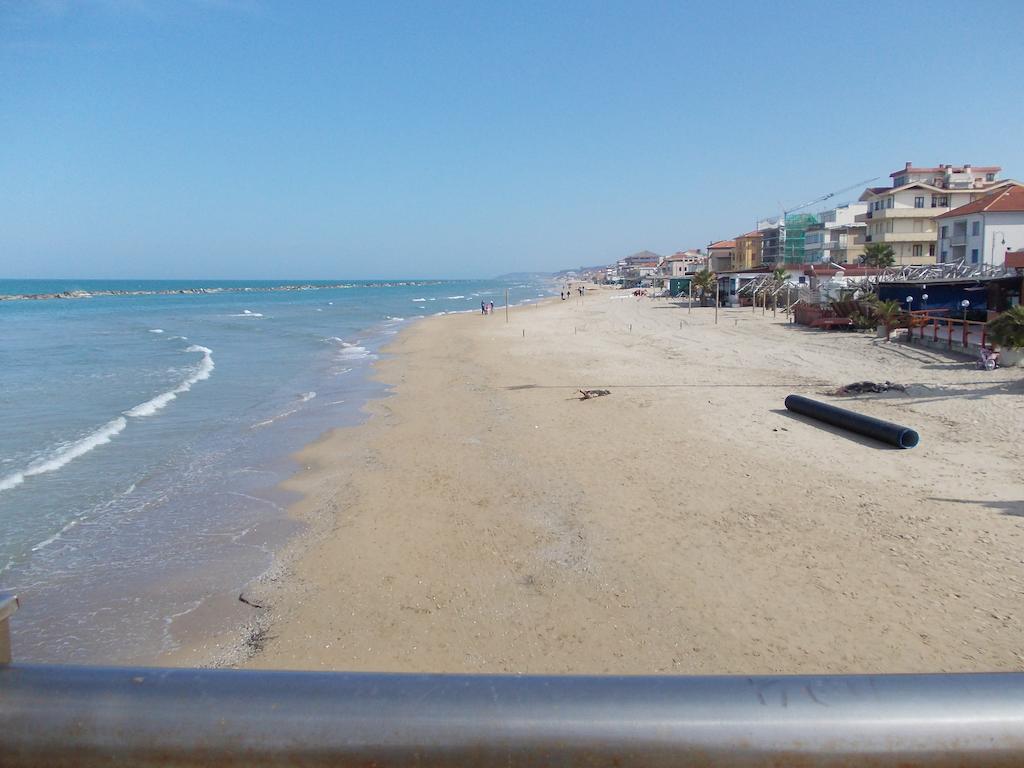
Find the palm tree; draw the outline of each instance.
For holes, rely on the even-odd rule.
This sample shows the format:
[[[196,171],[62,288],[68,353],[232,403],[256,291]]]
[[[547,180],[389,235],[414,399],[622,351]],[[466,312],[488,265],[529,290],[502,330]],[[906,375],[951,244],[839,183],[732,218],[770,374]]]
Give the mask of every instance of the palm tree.
[[[898,325],[898,321],[902,311],[900,304],[894,300],[887,301],[878,301],[872,308],[873,315],[877,323],[885,327],[886,335],[886,340],[890,340],[891,330]]]
[[[773,305],[773,313],[777,307],[778,296],[783,287],[787,285],[789,278],[789,273],[784,267],[778,267],[772,271],[772,280],[773,284],[771,288],[772,301]],[[789,293],[787,288],[787,304]]]
[[[894,252],[891,246],[885,243],[873,243],[865,246],[865,251],[861,259],[863,265],[871,267],[882,268],[886,268],[892,266],[895,262]]]
[[[991,341],[1003,348],[1010,349],[1019,349],[1024,348],[1024,305],[1017,305],[998,315],[987,323],[988,336]]]
[[[706,306],[705,299],[710,297],[714,292],[717,282],[717,277],[707,267],[692,275],[692,286],[697,291],[701,301],[701,306]]]

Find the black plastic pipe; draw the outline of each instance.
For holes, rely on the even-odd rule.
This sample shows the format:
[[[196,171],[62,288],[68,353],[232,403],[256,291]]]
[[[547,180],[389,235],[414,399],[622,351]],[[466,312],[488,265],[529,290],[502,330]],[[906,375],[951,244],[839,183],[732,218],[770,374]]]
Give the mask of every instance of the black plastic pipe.
[[[905,449],[915,447],[919,441],[919,434],[910,428],[810,399],[799,395],[791,394],[785,398],[785,407],[789,410],[844,429]]]

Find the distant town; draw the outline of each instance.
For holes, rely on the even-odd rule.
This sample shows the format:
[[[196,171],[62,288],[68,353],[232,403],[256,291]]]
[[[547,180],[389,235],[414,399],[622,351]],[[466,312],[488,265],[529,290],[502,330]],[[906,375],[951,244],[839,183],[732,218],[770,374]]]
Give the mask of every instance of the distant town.
[[[580,269],[575,274],[595,282],[656,291],[675,297],[693,291],[695,280],[706,294],[712,284],[721,306],[750,305],[762,289],[785,290],[812,302],[838,298],[844,290],[869,282],[927,285],[927,280],[994,280],[1024,268],[1024,184],[1000,177],[1001,167],[941,164],[924,168],[908,163],[889,174],[889,185],[865,187],[856,202],[846,202],[812,213],[802,212],[839,194],[829,194],[772,218],[759,221],[755,230],[664,256],[645,250],[618,260],[615,264]],[[996,311],[1019,303],[1019,289],[1003,297],[1003,306],[983,308]],[[919,289],[915,310],[943,308],[926,302],[929,294]]]

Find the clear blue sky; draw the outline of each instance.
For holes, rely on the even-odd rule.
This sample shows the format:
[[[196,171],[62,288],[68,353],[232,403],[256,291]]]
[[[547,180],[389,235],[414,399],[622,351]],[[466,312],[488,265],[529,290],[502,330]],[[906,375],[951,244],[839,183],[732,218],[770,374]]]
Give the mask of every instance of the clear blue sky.
[[[1001,164],[1007,177],[1024,177],[1024,1],[778,2],[579,3],[273,2],[258,0],[0,2],[0,277],[287,278],[477,276],[608,262],[645,247],[665,254],[750,230],[757,218],[869,177],[887,175],[905,162]]]

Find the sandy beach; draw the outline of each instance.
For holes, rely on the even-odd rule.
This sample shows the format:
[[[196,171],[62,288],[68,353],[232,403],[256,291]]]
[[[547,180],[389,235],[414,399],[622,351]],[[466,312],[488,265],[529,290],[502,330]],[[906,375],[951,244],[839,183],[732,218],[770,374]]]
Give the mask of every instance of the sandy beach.
[[[375,373],[394,393],[372,404],[366,424],[332,432],[299,454],[304,469],[287,486],[305,495],[291,512],[310,526],[274,573],[246,591],[265,627],[248,639],[246,667],[369,671],[557,673],[824,673],[1024,670],[1024,491],[1018,442],[1024,428],[1024,384],[1020,370],[977,371],[970,362],[865,335],[811,331],[749,309],[715,311],[595,289],[582,298],[512,308],[510,316],[451,315],[418,322],[399,335]],[[904,452],[793,416],[782,407],[788,393],[806,394],[913,427],[921,433],[921,446]],[[864,379],[905,384],[909,391],[832,399],[826,392]],[[183,649],[183,664],[212,654],[211,645]],[[579,388],[609,389],[606,396],[581,402]]]

